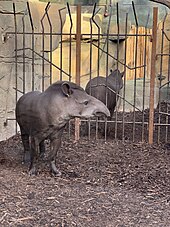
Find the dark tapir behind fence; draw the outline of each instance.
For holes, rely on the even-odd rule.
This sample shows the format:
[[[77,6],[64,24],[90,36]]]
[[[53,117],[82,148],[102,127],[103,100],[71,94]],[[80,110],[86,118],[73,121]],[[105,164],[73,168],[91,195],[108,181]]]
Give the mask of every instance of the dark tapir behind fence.
[[[110,74],[107,78],[105,77],[100,77],[102,76],[96,77],[94,78],[89,81],[86,86],[85,91],[89,94],[101,101],[105,104],[107,104],[107,106],[110,112],[112,118],[114,111],[118,98],[118,95],[116,98],[116,93],[119,94],[119,91],[122,89],[123,85],[123,80],[122,78],[124,74],[124,72],[122,72],[121,74],[119,70],[116,70],[112,71],[112,69]],[[106,100],[106,96],[107,98],[107,103]]]
[[[109,110],[102,102],[91,96],[86,93],[82,88],[75,84],[70,82],[64,82],[60,81],[53,84],[46,90],[43,92],[36,91],[30,92],[22,96],[18,101],[16,107],[16,118],[21,130],[21,135],[24,148],[24,159],[29,158],[30,164],[29,174],[35,174],[36,172],[35,159],[37,158],[38,163],[38,156],[45,151],[44,142],[45,139],[50,139],[51,144],[50,155],[49,160],[51,164],[51,170],[55,175],[60,175],[60,173],[57,169],[55,163],[57,152],[61,144],[61,138],[64,128],[66,124],[70,119],[75,117],[84,118],[89,118],[95,116],[99,116],[104,114],[106,117],[110,116]]]

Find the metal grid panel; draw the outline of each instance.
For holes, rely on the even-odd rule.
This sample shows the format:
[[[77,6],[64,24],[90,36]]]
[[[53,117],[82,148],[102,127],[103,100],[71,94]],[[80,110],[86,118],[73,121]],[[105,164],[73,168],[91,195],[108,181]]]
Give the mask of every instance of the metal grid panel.
[[[35,90],[37,85],[35,81],[36,73],[35,69],[37,58],[40,60],[41,76],[38,83],[42,83],[39,86],[43,92],[52,82],[52,69],[55,68],[60,72],[58,78],[59,80],[63,80],[63,75],[67,76],[67,80],[72,80],[73,56],[73,43],[78,40],[76,52],[80,54],[81,50],[82,36],[89,44],[89,67],[90,71],[88,81],[92,78],[93,53],[94,47],[97,49],[97,71],[96,76],[100,77],[101,54],[105,55],[105,71],[106,83],[104,86],[108,87],[106,90],[110,89],[107,85],[107,79],[109,72],[109,60],[113,59],[117,68],[121,65],[126,74],[123,79],[124,84],[121,95],[117,90],[116,94],[122,104],[122,109],[120,112],[117,104],[113,119],[92,119],[88,121],[88,138],[95,136],[96,138],[101,137],[105,139],[109,138],[126,140],[127,138],[135,141],[136,139],[141,141],[148,140],[149,109],[146,109],[146,88],[148,76],[146,73],[148,71],[147,58],[147,46],[150,39],[155,39],[148,31],[148,24],[150,17],[148,13],[147,21],[144,29],[144,33],[139,33],[139,26],[137,14],[134,3],[132,1],[132,9],[134,17],[136,34],[132,34],[128,32],[128,11],[125,16],[124,28],[124,33],[120,33],[119,3],[116,4],[116,21],[117,33],[110,33],[112,11],[114,6],[109,4],[109,10],[107,29],[106,33],[101,33],[101,29],[94,17],[102,10],[106,7],[94,4],[90,21],[90,33],[86,34],[82,33],[78,35],[77,33],[73,32],[73,23],[71,10],[69,4],[64,8],[59,10],[59,14],[61,30],[61,33],[54,33],[49,12],[51,4],[47,3],[43,16],[40,21],[41,25],[41,32],[35,31],[35,27],[33,21],[29,3],[27,3],[26,11],[21,15],[17,13],[16,7],[16,3],[13,3],[14,26],[14,31],[9,33],[14,35],[15,39],[15,96],[17,101],[20,95],[29,91],[26,85],[29,79],[31,84],[30,90]],[[157,56],[160,56],[160,68],[158,109],[154,110],[154,131],[150,132],[154,134],[154,142],[169,142],[169,99],[162,107],[161,100],[161,90],[165,87],[169,88],[170,72],[169,67],[170,57],[170,45],[168,53],[164,53],[164,42],[165,38],[170,44],[168,37],[164,28],[165,16],[162,26],[161,49]],[[60,36],[60,65],[55,64],[52,53],[53,51],[53,40],[55,36]],[[128,37],[134,37],[134,63],[132,67],[127,62]],[[138,82],[137,73],[137,69],[142,69],[143,73],[141,83],[141,94],[142,103],[141,108],[138,108],[137,101],[137,86]],[[68,43],[68,71],[63,70],[63,45],[65,36],[69,36]],[[127,70],[133,70],[134,74],[132,83],[133,99],[129,101],[126,97],[129,88],[126,73]],[[69,16],[70,26],[68,34],[63,32],[61,11],[66,9]],[[168,58],[168,69],[167,82],[163,84],[162,76],[163,58]],[[109,52],[111,46],[110,42],[112,37],[116,37],[116,57]],[[143,37],[144,43],[144,48],[142,51],[142,60],[143,64],[139,65],[138,60],[141,56],[139,45],[139,38]],[[22,86],[19,82],[18,67],[22,65],[23,69],[22,82]],[[17,17],[22,15],[22,31],[18,30]],[[124,49],[124,60],[120,59],[120,45],[123,41]],[[27,58],[31,66],[30,76],[26,74]],[[48,37],[49,46],[48,57],[45,48],[45,37]],[[40,52],[35,49],[35,43],[38,38],[41,48]],[[45,31],[44,20],[46,18],[48,22],[48,32]],[[25,25],[25,20],[29,17],[29,30]],[[129,113],[126,108],[126,104],[132,107],[132,111]],[[18,43],[18,36],[22,36],[22,43]],[[131,128],[131,135],[127,134],[130,131],[126,131],[127,126]],[[112,134],[108,135],[108,128],[111,127]],[[104,134],[100,132],[100,127],[104,127]],[[97,32],[93,33],[93,26],[96,26]],[[76,80],[81,82],[81,77],[78,78],[78,71]],[[82,122],[81,129],[87,126]],[[104,40],[105,48],[100,44]],[[71,133],[71,123],[69,129],[69,136]],[[79,33],[83,25],[79,25]],[[6,119],[5,126],[8,121],[14,119]],[[106,106],[107,104],[107,91],[106,93]],[[82,21],[76,21],[78,25]],[[95,134],[93,129],[95,122]],[[81,15],[81,6],[79,10]],[[22,64],[20,60],[22,55]],[[81,61],[77,67],[80,67]],[[28,46],[27,40],[30,41]],[[78,65],[78,57],[76,61]],[[112,90],[113,94],[116,91]],[[98,86],[102,86],[100,83]],[[138,134],[140,132],[140,138]]]

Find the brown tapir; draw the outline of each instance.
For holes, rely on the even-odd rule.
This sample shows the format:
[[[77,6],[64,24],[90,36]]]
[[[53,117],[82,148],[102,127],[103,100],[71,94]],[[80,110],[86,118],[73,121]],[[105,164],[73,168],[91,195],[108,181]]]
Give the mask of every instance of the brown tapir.
[[[45,139],[49,139],[51,144],[50,151],[50,157],[49,157],[51,169],[52,172],[57,175],[61,175],[59,171],[56,167],[55,160],[56,160],[57,152],[61,144],[61,137],[63,133],[63,130],[67,122],[71,119],[75,117],[82,118],[89,118],[95,116],[101,115],[110,116],[110,113],[106,106],[100,101],[86,93],[83,88],[71,82],[60,81],[53,84],[47,88],[44,92],[34,91],[28,93],[23,95],[18,101],[16,105],[16,119],[20,127],[22,140],[24,148],[24,159],[26,159],[26,154],[30,154],[30,160],[29,174],[36,174],[36,167],[35,162],[37,154],[45,152],[44,141]]]

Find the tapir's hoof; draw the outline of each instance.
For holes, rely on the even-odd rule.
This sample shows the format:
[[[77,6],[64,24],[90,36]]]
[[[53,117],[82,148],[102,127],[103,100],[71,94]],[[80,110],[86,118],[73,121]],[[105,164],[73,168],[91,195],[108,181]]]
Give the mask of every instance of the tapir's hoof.
[[[31,157],[30,153],[26,152],[23,157],[22,164],[26,164],[31,162]]]
[[[40,158],[43,160],[45,157],[45,153],[43,152],[41,153],[40,154]]]
[[[60,177],[62,174],[58,169],[57,171],[51,170],[51,174],[56,177]]]
[[[51,166],[51,171],[52,175],[57,176],[57,177],[61,176],[61,172],[57,169],[55,162],[56,161],[51,161],[51,165],[50,168]]]
[[[29,170],[29,175],[32,176],[36,176],[38,173],[36,168],[34,167]]]
[[[51,168],[51,174],[56,177],[59,177],[63,174],[56,168]]]

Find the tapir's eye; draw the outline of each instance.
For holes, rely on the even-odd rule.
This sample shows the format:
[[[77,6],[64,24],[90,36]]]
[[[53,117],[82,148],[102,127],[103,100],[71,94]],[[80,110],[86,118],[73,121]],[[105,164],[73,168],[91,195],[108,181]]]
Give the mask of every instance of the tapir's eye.
[[[88,101],[86,101],[88,100],[84,101],[84,105],[88,105]]]

